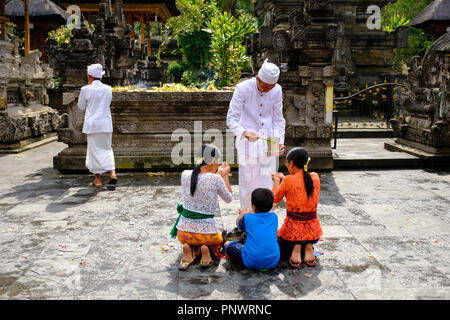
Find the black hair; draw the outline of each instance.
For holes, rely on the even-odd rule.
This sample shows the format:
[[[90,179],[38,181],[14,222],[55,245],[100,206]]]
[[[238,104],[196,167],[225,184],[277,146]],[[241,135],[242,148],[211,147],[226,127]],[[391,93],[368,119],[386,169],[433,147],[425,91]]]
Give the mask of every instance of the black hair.
[[[194,196],[195,191],[197,186],[198,176],[200,172],[200,168],[204,165],[210,164],[214,159],[220,159],[221,157],[221,153],[219,149],[215,146],[213,145],[202,145],[202,146],[197,155],[198,159],[202,159],[202,161],[201,162],[197,162],[193,170],[191,177],[191,187],[190,185],[191,196]]]
[[[271,190],[270,189],[262,188],[257,188],[252,192],[251,197],[251,202],[255,207],[255,211],[258,212],[268,212],[272,209],[273,205],[274,196]]]
[[[314,185],[311,177],[308,171],[305,171],[305,165],[307,164],[308,160],[308,153],[303,149],[299,147],[290,150],[286,157],[287,161],[292,161],[294,165],[298,168],[303,170],[303,176],[307,197],[309,198],[312,193],[314,189]]]

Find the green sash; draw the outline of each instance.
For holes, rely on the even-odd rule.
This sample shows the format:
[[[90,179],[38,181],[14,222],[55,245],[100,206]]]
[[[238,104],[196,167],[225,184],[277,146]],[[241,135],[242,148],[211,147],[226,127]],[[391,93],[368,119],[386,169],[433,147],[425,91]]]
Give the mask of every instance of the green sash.
[[[207,215],[198,213],[184,209],[182,204],[178,204],[177,207],[177,211],[179,215],[170,233],[171,237],[175,238],[177,234],[177,227],[180,217],[183,216],[187,218],[194,219],[203,219],[212,218],[215,216],[213,215]]]

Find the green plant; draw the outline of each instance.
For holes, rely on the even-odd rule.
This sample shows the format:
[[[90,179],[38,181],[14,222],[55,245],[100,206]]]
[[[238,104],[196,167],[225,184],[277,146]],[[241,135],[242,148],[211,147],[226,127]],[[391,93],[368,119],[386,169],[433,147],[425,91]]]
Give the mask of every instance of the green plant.
[[[383,30],[389,31],[390,30],[395,30],[404,17],[403,23],[413,19],[428,5],[434,0],[399,0],[394,3],[390,3],[382,8],[382,20]],[[413,56],[418,55],[422,56],[426,52],[427,48],[432,44],[431,36],[427,35],[420,29],[408,26],[408,48],[400,49],[394,49],[395,54],[394,63],[394,69],[400,72],[402,71]],[[398,15],[401,18],[397,18]]]
[[[91,24],[91,26],[87,20],[84,20],[83,25],[84,23],[84,25],[91,33],[95,31],[95,27],[94,24]]]
[[[168,73],[173,77],[173,81],[177,83],[178,83],[181,81],[183,74],[186,70],[186,66],[184,64],[174,61],[168,65]]]
[[[186,59],[188,63],[195,67],[199,67],[207,65],[210,60],[210,55],[211,35],[208,33],[201,30],[194,30],[193,32],[180,34],[178,36],[178,44],[183,55]]]
[[[255,24],[255,20],[249,20],[248,16],[243,15],[236,19],[229,12],[223,12],[217,17],[213,17],[207,24],[205,31],[211,33],[212,62],[218,78],[218,83],[219,87],[227,86],[236,84],[241,75],[241,69],[244,63],[251,59],[245,55],[246,48],[243,44],[246,36],[256,30]]]
[[[395,14],[397,15],[392,16],[387,19],[386,23],[383,27],[384,32],[385,31],[392,32],[396,31],[397,28],[403,26],[407,26],[410,22],[411,20],[406,18],[405,16],[400,16],[400,14]]]
[[[51,79],[52,85],[53,88],[56,89],[61,88],[62,86],[65,82],[66,81],[65,77],[56,77],[58,78],[53,78]]]
[[[187,70],[183,72],[182,79],[181,78],[182,83],[186,85],[190,85],[194,83],[199,82],[199,78],[197,72],[193,72],[192,70]]]
[[[22,29],[17,27],[17,25],[12,22],[7,22],[6,27],[7,37],[12,40],[16,38],[18,39],[18,47],[19,55],[23,56],[24,54],[24,30]]]
[[[204,27],[206,22],[212,17],[218,15],[218,9],[214,0],[177,0],[176,2],[177,6],[181,12],[181,15],[169,18],[166,23],[166,24],[161,27],[162,42],[155,55],[156,55],[158,65],[161,65],[161,55],[171,41],[180,35],[186,35],[195,31],[199,31]]]
[[[57,44],[55,49],[59,49],[61,48],[63,43],[66,43],[68,46],[70,43],[70,39],[72,35],[71,29],[64,25],[55,30],[50,31],[48,34],[48,38],[56,40]]]

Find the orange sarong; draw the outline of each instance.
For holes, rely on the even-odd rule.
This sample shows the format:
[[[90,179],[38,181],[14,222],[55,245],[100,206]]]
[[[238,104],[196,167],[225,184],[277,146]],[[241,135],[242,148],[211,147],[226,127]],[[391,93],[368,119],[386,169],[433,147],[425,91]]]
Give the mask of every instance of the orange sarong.
[[[223,243],[223,239],[220,233],[214,234],[205,234],[188,232],[177,230],[177,237],[181,244],[187,243],[195,248],[193,250],[195,258],[199,254],[199,250],[202,245],[208,246],[215,256],[220,256],[220,250]]]

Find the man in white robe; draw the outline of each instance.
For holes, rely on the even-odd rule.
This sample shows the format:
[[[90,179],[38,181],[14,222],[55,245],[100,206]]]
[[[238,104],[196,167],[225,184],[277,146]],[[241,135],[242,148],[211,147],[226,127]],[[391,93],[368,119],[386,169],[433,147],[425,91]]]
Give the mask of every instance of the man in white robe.
[[[113,130],[112,123],[112,118],[110,110],[110,105],[112,98],[112,88],[100,81],[104,73],[101,64],[94,64],[89,66],[87,71],[88,77],[88,85],[82,87],[80,93],[78,100],[78,108],[85,111],[85,117],[82,132],[87,135],[87,145],[86,166],[90,172],[94,174],[94,182],[89,186],[102,187],[101,174],[106,172],[110,172],[110,179],[108,184],[117,184],[117,178],[115,168],[114,154],[112,148],[112,134]]]
[[[270,63],[265,60],[257,76],[236,85],[227,115],[227,125],[236,136],[236,147],[238,152],[240,205],[243,210],[251,208],[251,192],[257,188],[273,188],[272,174],[278,171],[278,155],[267,156],[268,147],[267,138],[279,137],[279,156],[284,153],[285,120],[283,116],[282,89],[277,83],[280,70],[275,64]]]

